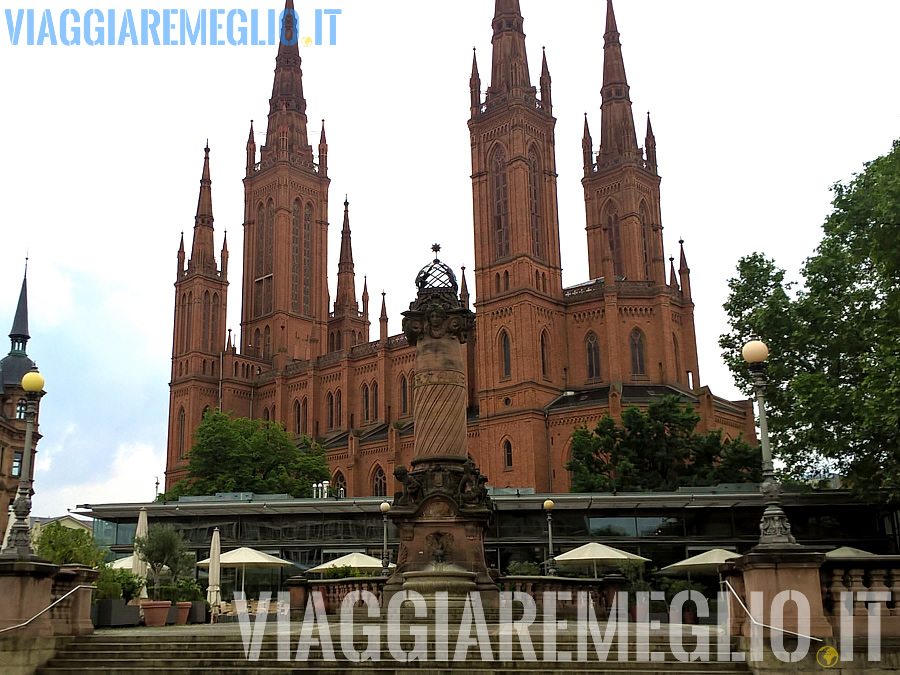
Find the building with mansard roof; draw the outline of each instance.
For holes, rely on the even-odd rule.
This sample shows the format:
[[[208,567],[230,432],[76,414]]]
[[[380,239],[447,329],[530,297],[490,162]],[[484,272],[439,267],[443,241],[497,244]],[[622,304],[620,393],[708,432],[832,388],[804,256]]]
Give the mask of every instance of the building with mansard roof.
[[[469,452],[494,487],[568,492],[569,441],[573,428],[674,393],[701,414],[700,430],[722,429],[725,439],[756,438],[751,403],[716,398],[700,381],[690,276],[684,246],[665,263],[656,140],[648,117],[643,147],[639,147],[615,13],[609,0],[605,32],[599,151],[584,118],[583,176],[589,280],[564,288],[562,281],[556,183],[555,120],[553,107],[551,74],[545,53],[535,87],[526,57],[524,23],[518,0],[495,0],[492,60],[485,91],[475,59],[469,84],[475,257],[474,267],[476,330],[464,348],[467,367]],[[252,122],[246,148],[243,268],[240,335],[226,331],[229,249],[215,256],[209,148],[205,150],[199,199],[189,260],[183,240],[178,251],[166,483],[167,488],[185,476],[193,432],[207,407],[284,424],[292,434],[314,436],[327,447],[333,485],[349,496],[380,496],[394,493],[393,470],[413,457],[414,350],[402,335],[390,335],[385,299],[382,294],[377,335],[371,330],[370,299],[365,282],[359,297],[352,250],[349,202],[344,199],[336,297],[329,299],[326,259],[330,172],[324,123],[318,147],[309,144],[299,48],[289,38],[279,43],[264,146],[256,147]],[[465,269],[460,271],[460,298],[470,306]],[[293,38],[294,22],[286,13],[283,36]],[[410,281],[419,265],[410,265]]]

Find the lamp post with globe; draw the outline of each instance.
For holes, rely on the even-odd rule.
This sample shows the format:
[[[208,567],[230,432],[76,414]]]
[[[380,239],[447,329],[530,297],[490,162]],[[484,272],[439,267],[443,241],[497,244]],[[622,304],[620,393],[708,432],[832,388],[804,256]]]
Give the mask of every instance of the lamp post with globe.
[[[383,544],[382,563],[383,567],[382,572],[383,576],[388,577],[390,573],[390,558],[388,548],[388,514],[391,509],[391,504],[386,501],[381,503],[380,507],[383,517]]]
[[[769,354],[767,346],[759,340],[752,340],[742,347],[742,357],[750,365],[759,412],[759,420],[762,455],[762,469],[763,479],[760,490],[765,499],[765,509],[761,519],[759,547],[772,547],[799,546],[791,533],[789,521],[781,506],[781,495],[782,487],[775,477],[772,454],[769,439],[764,395],[765,391],[765,362]]]
[[[545,510],[548,524],[549,556],[547,563],[547,576],[555,576],[557,572],[556,567],[556,563],[553,551],[552,518],[552,511],[555,505],[551,499],[546,499],[543,504],[543,509]]]
[[[23,376],[21,384],[25,392],[26,401],[25,416],[26,425],[21,468],[17,494],[13,506],[15,521],[12,525],[6,547],[0,553],[0,559],[13,560],[39,560],[31,545],[30,529],[28,521],[31,510],[31,499],[33,482],[32,447],[34,424],[38,403],[43,394],[44,377],[34,368]]]

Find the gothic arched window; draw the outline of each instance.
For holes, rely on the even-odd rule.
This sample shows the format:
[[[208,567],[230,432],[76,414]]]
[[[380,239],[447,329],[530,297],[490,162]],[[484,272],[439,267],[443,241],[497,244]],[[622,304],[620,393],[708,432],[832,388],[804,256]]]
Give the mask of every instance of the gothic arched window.
[[[508,271],[504,271],[503,275],[504,289],[505,290],[509,290],[509,284],[510,276]]]
[[[327,415],[328,428],[330,429],[334,428],[334,398],[333,394],[329,392],[326,397]]]
[[[16,407],[16,420],[26,420],[27,401],[24,399],[18,399]]]
[[[291,311],[298,313],[301,311],[300,294],[301,278],[300,274],[301,270],[301,201],[296,198],[293,204],[291,236],[291,283],[290,287],[291,297]]]
[[[264,331],[263,358],[268,360],[271,356],[271,335],[270,326],[266,324]]]
[[[260,203],[257,210],[257,216],[255,224],[256,232],[256,250],[255,273],[253,304],[253,316],[258,317],[264,315],[264,290],[265,282],[263,278],[266,274],[265,267],[266,236],[265,219],[265,209],[264,204]]]
[[[544,258],[542,225],[541,202],[540,169],[536,151],[533,146],[528,153],[529,173],[529,191],[532,250],[533,255],[539,258]]]
[[[509,335],[504,331],[503,331],[500,338],[501,356],[501,377],[511,377],[511,347]]]
[[[189,291],[187,303],[187,319],[186,340],[187,350],[192,349],[192,321],[193,299],[192,292]]]
[[[646,203],[642,201],[639,208],[639,216],[641,225],[642,247],[644,270],[644,278],[649,280],[651,277],[651,234],[650,219],[648,209]]]
[[[586,343],[586,348],[587,370],[588,379],[598,379],[601,377],[600,370],[600,361],[599,344],[595,334],[592,332],[587,336]]]
[[[178,418],[178,436],[177,440],[178,454],[178,458],[183,458],[185,454],[185,445],[186,417],[184,408],[180,408]]]
[[[405,415],[409,413],[408,398],[408,387],[407,380],[405,376],[401,376],[400,381],[400,402],[401,414]]]
[[[342,395],[340,390],[338,390],[335,397],[335,422],[338,427],[342,426]]]
[[[548,378],[550,371],[550,359],[548,339],[546,331],[541,333],[540,344],[541,366],[543,377]]]
[[[270,420],[270,413],[268,407],[264,407],[263,414],[263,420],[267,422]]]
[[[334,475],[331,482],[331,486],[334,490],[337,496],[340,497],[347,496],[347,484],[345,476],[341,471],[337,471]]]
[[[184,292],[181,297],[181,313],[180,320],[181,318],[180,333],[180,352],[183,353],[187,351],[186,331],[187,325],[187,320],[186,316],[187,312],[187,296]]]
[[[367,385],[363,385],[362,395],[363,403],[363,421],[369,421],[370,415],[370,410],[369,389]]]
[[[252,352],[255,356],[259,357],[261,353],[262,343],[262,337],[261,332],[259,328],[257,328],[254,333],[254,341]]]
[[[504,464],[506,468],[512,468],[513,464],[513,454],[511,442],[508,439],[503,442],[503,446]]]
[[[301,420],[300,405],[298,401],[294,400],[292,408],[293,415],[294,421],[294,434],[301,434]]]
[[[385,473],[380,466],[377,466],[373,474],[372,481],[372,490],[373,496],[379,497],[383,497],[387,495],[387,481]]]
[[[643,336],[640,330],[634,329],[630,336],[630,345],[632,368],[632,375],[645,375],[644,344]]]
[[[311,203],[308,202],[304,208],[303,235],[303,313],[307,315],[311,315],[311,305],[310,298],[311,294],[312,272],[311,237],[311,225],[313,208]]]
[[[211,300],[209,290],[204,293],[202,304],[201,342],[201,349],[206,349],[209,342],[210,328]]]
[[[218,341],[220,306],[218,293],[214,293],[212,300],[212,315],[211,322],[210,343],[209,347],[212,352],[217,353],[221,351],[221,345]]]
[[[307,398],[303,398],[300,408],[300,433],[308,436],[308,419],[307,415],[308,409],[308,405]]]
[[[616,206],[611,201],[607,207],[606,216],[606,225],[608,233],[610,249],[614,267],[614,275],[617,277],[623,277],[622,247],[619,219]]]
[[[681,382],[681,362],[678,341],[674,333],[672,337],[673,343],[673,347],[675,362],[675,382]]]
[[[493,156],[491,182],[493,209],[493,226],[496,258],[507,257],[510,252],[510,240],[508,202],[507,168],[505,152],[502,148],[498,147]]]
[[[379,416],[379,396],[378,383],[374,381],[371,388],[372,394],[372,420],[378,420]]]

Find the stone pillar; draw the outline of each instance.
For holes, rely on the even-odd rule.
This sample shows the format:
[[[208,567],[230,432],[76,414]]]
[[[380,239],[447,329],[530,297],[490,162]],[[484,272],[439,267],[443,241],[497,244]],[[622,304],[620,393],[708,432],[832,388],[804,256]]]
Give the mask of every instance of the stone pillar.
[[[771,612],[773,600],[778,593],[784,591],[795,591],[804,595],[809,604],[810,611],[809,634],[815,637],[831,637],[833,633],[832,625],[824,613],[823,594],[819,571],[825,559],[825,554],[791,549],[768,549],[762,552],[752,552],[734,561],[735,568],[743,574],[745,602],[750,610],[755,611],[751,599],[754,592],[762,593],[762,614],[754,613],[754,618],[761,623],[774,625]],[[786,630],[797,632],[806,632],[799,626],[796,603],[789,601],[784,604],[783,623],[780,627]],[[745,636],[751,635],[751,621],[743,621],[742,629]],[[773,631],[763,628],[763,634],[769,636]]]
[[[449,267],[436,259],[419,272],[416,281],[418,291],[416,299],[404,314],[403,329],[409,343],[416,347],[416,371],[414,382],[415,446],[411,469],[399,465],[393,473],[404,489],[395,494],[389,517],[396,523],[400,540],[396,570],[385,587],[386,598],[401,589],[418,591],[427,597],[442,589],[458,596],[475,589],[496,594],[498,589],[490,575],[484,556],[484,532],[491,518],[491,506],[486,487],[487,480],[468,456],[467,449],[465,364],[461,347],[474,325],[474,314],[459,301],[455,275]],[[495,602],[495,598],[481,598],[488,605]]]
[[[59,567],[48,563],[28,561],[2,561],[0,568],[0,629],[20,624],[30,619],[50,605],[52,601],[53,576],[58,572]],[[51,622],[50,613],[46,612],[26,626],[7,633],[16,637],[53,636],[53,626]]]
[[[66,600],[55,607],[50,613],[53,630],[55,635],[84,635],[93,633],[94,627],[90,619],[92,595],[92,590],[83,588],[75,592]],[[74,588],[80,585],[92,585],[99,575],[98,571],[83,565],[73,564],[62,566],[53,581],[52,594],[55,599],[61,597]]]

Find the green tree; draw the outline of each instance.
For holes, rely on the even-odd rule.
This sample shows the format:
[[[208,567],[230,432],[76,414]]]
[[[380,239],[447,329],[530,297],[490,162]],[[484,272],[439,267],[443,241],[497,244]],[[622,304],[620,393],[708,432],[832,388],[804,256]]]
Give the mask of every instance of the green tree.
[[[725,358],[741,389],[749,395],[752,391],[749,370],[740,358],[740,347],[751,337],[760,337],[768,346],[766,398],[773,449],[792,478],[809,480],[838,469],[849,484],[863,491],[884,490],[894,499],[900,495],[900,271],[900,141],[895,142],[890,153],[867,164],[864,171],[845,184],[834,185],[833,210],[824,223],[822,242],[801,269],[803,283],[795,293],[776,263],[757,253],[739,260],[737,277],[728,282],[732,292],[725,306],[731,329],[719,339]]]
[[[85,530],[69,528],[58,522],[54,522],[42,527],[38,538],[35,543],[37,556],[56,565],[73,564],[79,564],[95,567],[101,563],[106,556],[106,552],[95,546],[93,536]]]
[[[759,481],[761,461],[759,449],[739,440],[724,444],[720,430],[704,434],[694,432],[701,417],[690,405],[682,405],[677,396],[670,396],[651,403],[645,412],[633,405],[623,412],[621,427],[608,415],[601,419],[592,432],[585,427],[577,428],[572,435],[572,458],[566,467],[572,472],[571,492],[672,490],[682,486],[714,485],[723,482]]]
[[[177,573],[184,568],[184,562],[187,555],[187,548],[182,534],[170,525],[155,524],[150,527],[146,536],[138,536],[134,538],[134,550],[136,555],[147,563],[149,571],[153,581],[154,600],[158,600],[160,580],[165,568],[171,569],[174,578]]]
[[[259,494],[287,493],[295,497],[308,497],[312,495],[312,484],[329,479],[330,473],[324,449],[305,436],[301,439],[299,448],[280,424],[244,418],[231,419],[229,415],[216,410],[207,412],[194,435],[194,444],[188,456],[188,477],[174,486],[166,495],[166,499],[175,500],[181,495],[210,495],[219,492],[253,492]]]

